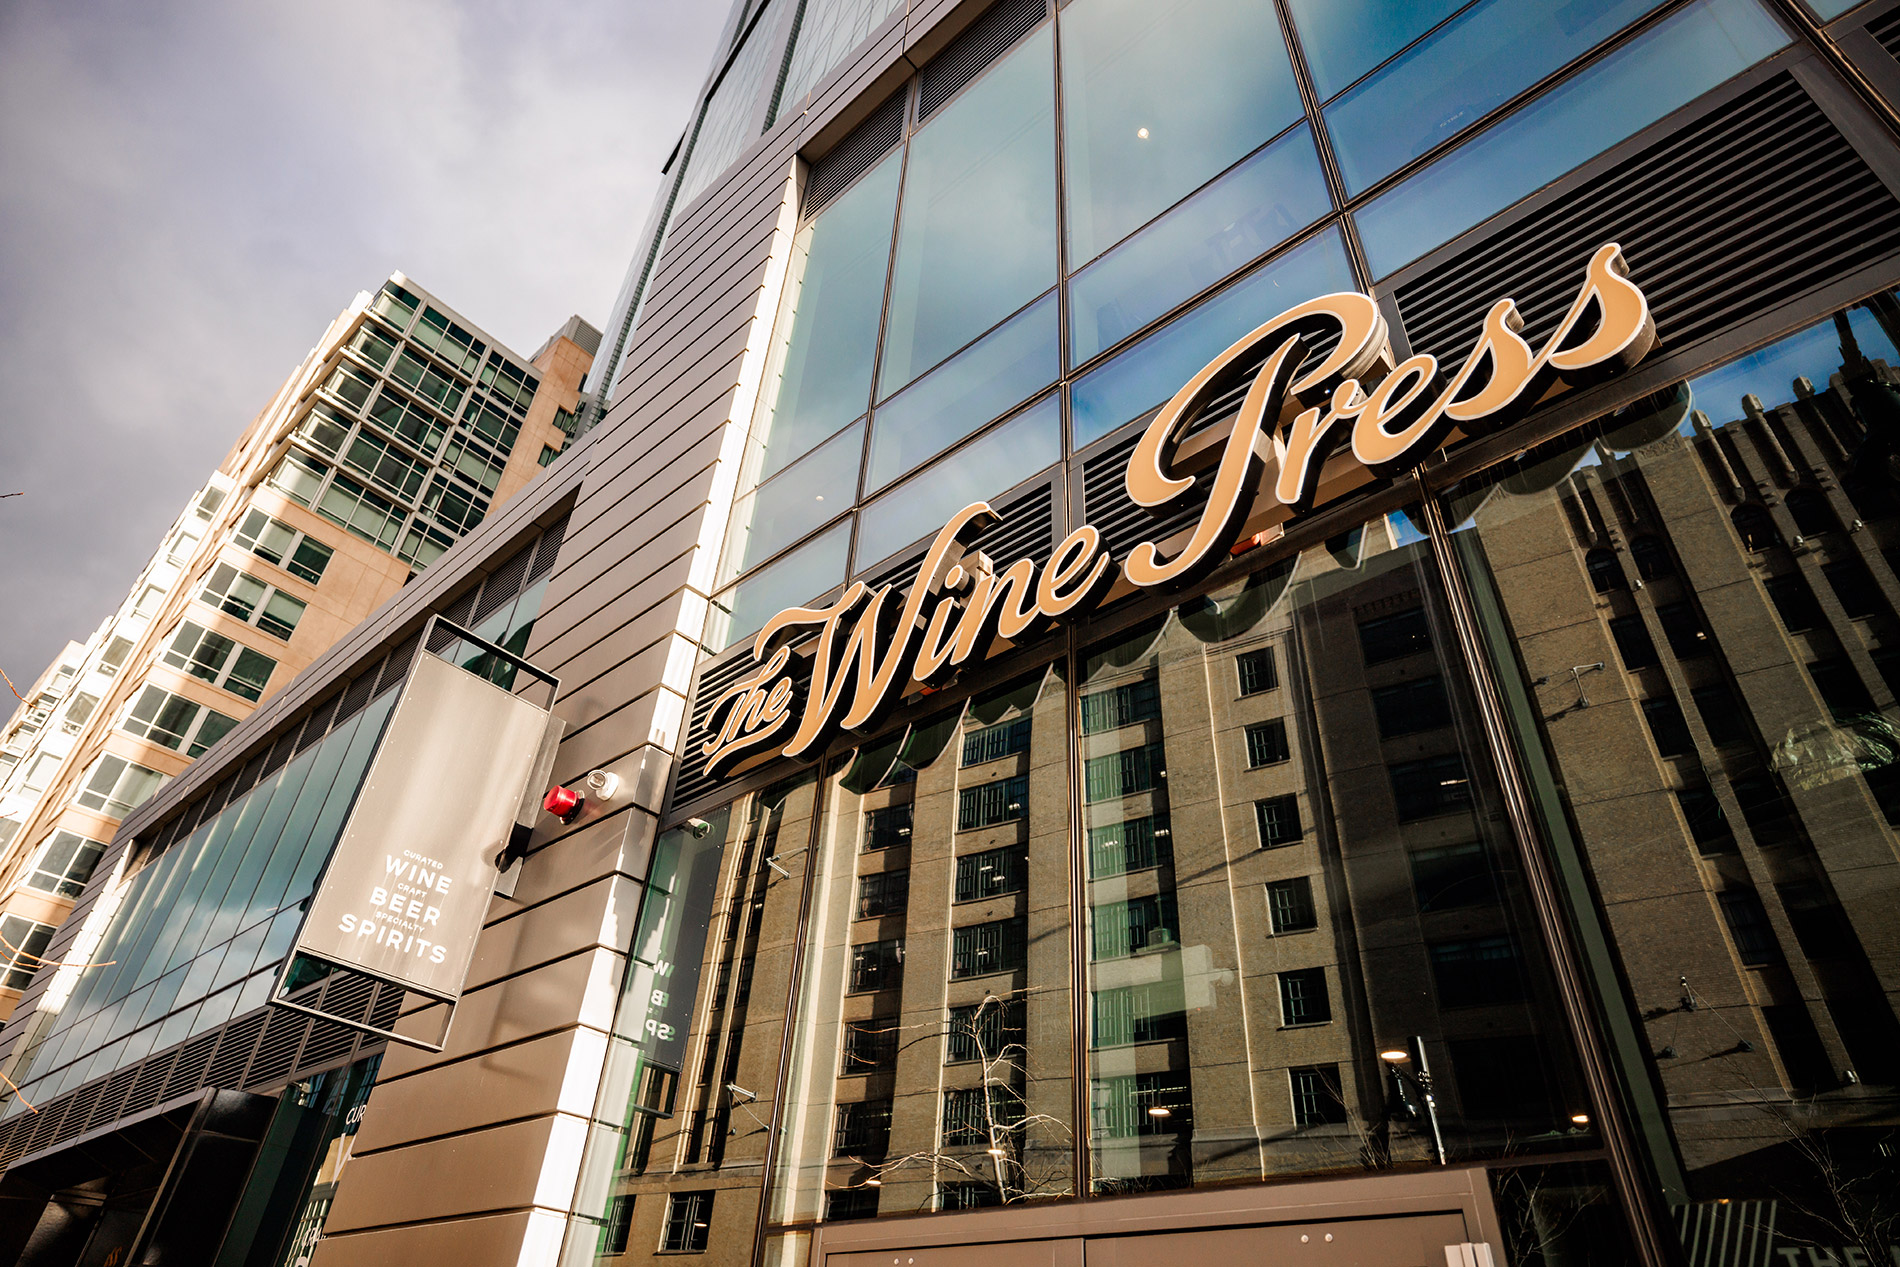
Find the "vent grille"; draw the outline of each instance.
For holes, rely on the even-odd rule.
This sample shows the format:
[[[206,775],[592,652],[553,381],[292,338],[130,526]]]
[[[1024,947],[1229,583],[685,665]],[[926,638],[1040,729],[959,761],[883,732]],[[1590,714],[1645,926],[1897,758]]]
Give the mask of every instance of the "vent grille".
[[[1866,30],[1895,60],[1900,60],[1900,10],[1896,10],[1880,20],[1868,24]]]
[[[570,515],[564,515],[545,529],[537,550],[534,563],[528,574],[528,581],[532,582],[547,574],[552,570],[570,520]]]
[[[409,670],[421,641],[419,633],[412,635],[394,648],[386,656],[377,680],[376,695],[400,682]]]
[[[1206,506],[1215,471],[1211,468],[1198,477],[1180,508],[1162,517],[1133,502],[1126,495],[1124,483],[1129,462],[1142,435],[1138,433],[1085,461],[1083,469],[1085,521],[1102,531],[1103,546],[1119,565],[1135,544],[1144,541],[1162,541],[1197,522]],[[1245,384],[1231,402],[1217,401],[1200,425],[1211,425],[1220,412],[1234,413],[1245,390]]]
[[[482,589],[481,595],[472,612],[472,619],[478,623],[504,605],[512,601],[519,595],[524,577],[533,560],[534,547],[531,545],[522,549],[499,566],[487,579]]]
[[[1622,243],[1636,281],[1648,295],[1665,348],[1688,345],[1900,250],[1900,205],[1791,77],[1784,73],[1499,232],[1409,280],[1394,292],[1413,350],[1456,361],[1477,336],[1485,309],[1500,296],[1516,298],[1533,346],[1549,336],[1576,292],[1591,251],[1606,240]]]
[[[220,1037],[216,1030],[190,1041],[179,1050],[162,1098],[169,1100],[202,1086],[205,1074]]]
[[[918,118],[923,121],[1033,29],[1047,16],[1047,0],[999,0],[920,72]]]
[[[386,1031],[391,1030],[399,1018],[401,1006],[405,993],[401,987],[389,984],[384,984],[370,1012],[369,1023],[374,1028]]]
[[[678,805],[688,804],[715,789],[720,781],[706,775],[706,758],[701,751],[712,706],[727,688],[758,667],[750,650],[742,649],[725,662],[703,670],[696,685],[689,715],[688,739],[677,764],[677,775],[672,801]],[[795,711],[804,697],[803,683],[795,687],[792,707]],[[791,667],[795,670],[809,661],[795,657]]]
[[[297,1063],[297,1055],[309,1026],[309,1018],[287,1010],[271,1009],[264,1034],[243,1084],[245,1090],[265,1085],[284,1078]]]
[[[139,1075],[125,1103],[119,1110],[120,1116],[142,1111],[160,1102],[177,1053],[173,1052],[149,1058],[139,1068]]]
[[[206,1074],[205,1081],[210,1086],[233,1088],[238,1087],[262,1032],[266,1019],[263,1011],[252,1013],[229,1024],[223,1032],[222,1040]]]
[[[998,567],[1004,567],[1020,558],[1032,558],[1040,567],[1052,555],[1054,543],[1053,488],[1045,483],[997,509],[999,522],[973,540],[972,548],[987,554]],[[927,544],[882,567],[876,574],[861,578],[872,590],[888,583],[903,585],[914,575],[916,567],[928,548]]]
[[[825,155],[812,164],[805,191],[805,207],[807,216],[824,205],[858,178],[902,140],[906,94],[900,91],[876,109],[868,119]]]

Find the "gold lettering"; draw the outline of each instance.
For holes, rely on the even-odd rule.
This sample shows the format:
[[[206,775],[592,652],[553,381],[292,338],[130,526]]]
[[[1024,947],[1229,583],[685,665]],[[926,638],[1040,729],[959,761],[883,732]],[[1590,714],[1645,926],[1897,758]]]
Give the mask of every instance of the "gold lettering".
[[[1083,525],[1070,534],[1056,549],[1040,580],[1037,591],[1037,606],[1045,617],[1056,619],[1099,601],[1112,583],[1111,557],[1101,552],[1101,533],[1091,525]]]

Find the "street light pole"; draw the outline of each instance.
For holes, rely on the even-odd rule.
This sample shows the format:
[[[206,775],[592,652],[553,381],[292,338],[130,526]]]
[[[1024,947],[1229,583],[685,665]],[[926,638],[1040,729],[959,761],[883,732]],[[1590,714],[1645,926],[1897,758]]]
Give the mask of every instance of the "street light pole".
[[[1404,1102],[1404,1082],[1408,1078],[1418,1087],[1423,1100],[1437,1162],[1442,1166],[1448,1163],[1436,1108],[1433,1079],[1422,1036],[1412,1036],[1404,1048],[1392,1047],[1380,1051],[1380,1057],[1391,1072],[1400,1100]],[[1415,1072],[1404,1069],[1406,1064],[1416,1064]]]

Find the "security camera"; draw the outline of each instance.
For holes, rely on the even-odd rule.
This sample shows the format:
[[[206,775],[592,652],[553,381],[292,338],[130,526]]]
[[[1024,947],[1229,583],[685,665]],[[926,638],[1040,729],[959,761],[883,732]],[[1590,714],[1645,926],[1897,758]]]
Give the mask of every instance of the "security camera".
[[[712,829],[712,824],[706,820],[696,818],[688,819],[685,825],[687,829],[695,839],[701,839],[708,835]]]
[[[619,776],[604,770],[595,769],[585,776],[585,784],[589,795],[603,802],[612,799],[617,791],[620,783]]]

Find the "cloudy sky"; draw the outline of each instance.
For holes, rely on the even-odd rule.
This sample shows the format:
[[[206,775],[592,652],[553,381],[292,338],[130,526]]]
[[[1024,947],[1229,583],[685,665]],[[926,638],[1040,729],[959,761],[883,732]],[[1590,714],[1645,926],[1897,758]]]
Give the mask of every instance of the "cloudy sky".
[[[682,129],[728,6],[725,0],[285,0],[0,0],[0,493],[24,492],[0,501],[0,666],[23,689],[69,638],[82,641],[122,597],[172,519],[340,308],[397,268],[518,351],[529,355],[571,312],[604,323],[665,159]]]

